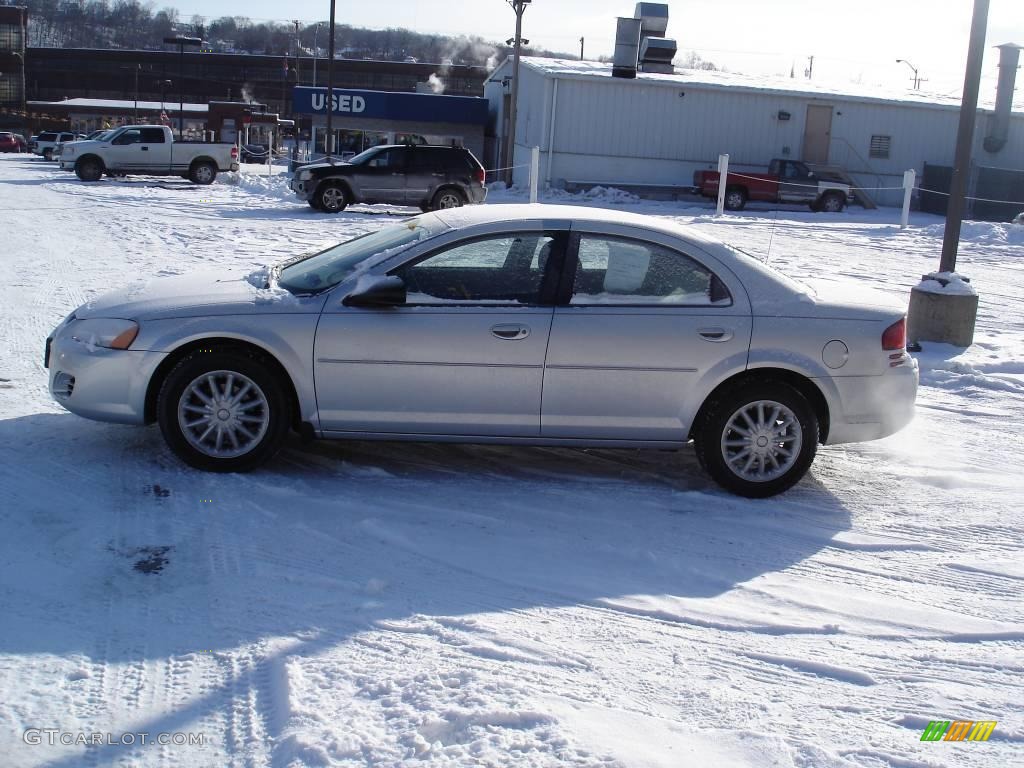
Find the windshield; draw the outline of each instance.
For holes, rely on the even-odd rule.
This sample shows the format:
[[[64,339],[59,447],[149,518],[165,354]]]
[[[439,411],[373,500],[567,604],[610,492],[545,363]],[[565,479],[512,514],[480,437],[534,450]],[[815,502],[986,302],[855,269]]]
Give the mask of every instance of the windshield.
[[[312,255],[302,257],[279,268],[278,285],[294,293],[314,293],[333,287],[354,273],[364,261],[367,267],[414,244],[440,234],[446,227],[434,216],[414,218],[355,238]]]

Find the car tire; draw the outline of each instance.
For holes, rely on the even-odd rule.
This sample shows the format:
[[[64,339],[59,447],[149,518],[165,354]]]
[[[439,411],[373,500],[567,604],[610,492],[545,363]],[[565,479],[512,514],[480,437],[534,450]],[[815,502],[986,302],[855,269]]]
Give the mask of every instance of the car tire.
[[[838,193],[833,192],[824,194],[816,210],[823,212],[839,213],[845,208],[845,201],[844,196]]]
[[[174,453],[192,467],[213,472],[239,472],[251,470],[270,460],[283,447],[290,425],[290,401],[282,382],[263,358],[245,349],[197,349],[180,360],[163,381],[157,400],[157,417],[163,437]]]
[[[805,475],[815,457],[819,436],[818,418],[807,399],[798,390],[783,382],[767,380],[748,382],[715,395],[702,410],[702,417],[694,433],[696,453],[700,464],[720,486],[735,494],[750,498],[770,497],[789,489]]]
[[[201,185],[209,185],[215,180],[217,173],[217,168],[212,162],[199,162],[192,165],[189,171],[188,178],[193,183]]]
[[[84,158],[77,161],[74,168],[76,176],[82,181],[87,182],[93,182],[98,181],[102,178],[104,171],[103,167],[100,161],[94,158]]]
[[[451,187],[447,187],[439,190],[435,193],[430,206],[432,210],[440,210],[461,207],[466,204],[466,198],[459,189]]]
[[[732,211],[739,211],[745,208],[748,198],[746,190],[741,187],[727,187],[724,199],[724,209]]]
[[[48,161],[53,161],[53,150],[48,148],[43,150],[43,158]]]
[[[338,213],[345,210],[350,201],[348,194],[344,187],[340,184],[336,183],[327,183],[320,186],[314,194],[315,208],[327,213]]]

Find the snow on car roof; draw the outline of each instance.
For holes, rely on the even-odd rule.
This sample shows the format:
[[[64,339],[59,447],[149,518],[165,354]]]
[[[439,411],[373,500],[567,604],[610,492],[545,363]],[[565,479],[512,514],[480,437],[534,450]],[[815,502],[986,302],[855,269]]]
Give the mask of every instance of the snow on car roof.
[[[537,220],[569,220],[581,222],[591,222],[610,223],[641,227],[686,237],[696,242],[715,243],[719,241],[693,228],[672,221],[641,214],[605,208],[573,205],[539,203],[535,204],[505,204],[468,206],[436,212],[434,215],[451,228],[458,229],[476,225],[508,221]]]

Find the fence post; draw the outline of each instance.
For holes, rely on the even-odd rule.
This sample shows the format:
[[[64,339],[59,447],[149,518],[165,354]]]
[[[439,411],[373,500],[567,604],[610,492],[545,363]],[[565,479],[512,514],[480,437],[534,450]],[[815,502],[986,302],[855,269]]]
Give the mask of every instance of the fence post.
[[[725,194],[728,172],[729,158],[729,154],[720,154],[718,167],[719,177],[719,184],[716,211],[717,216],[723,215],[724,209]]]
[[[538,199],[539,163],[540,153],[539,146],[532,146],[531,151],[530,178],[530,203],[536,203]]]
[[[916,183],[916,170],[910,169],[905,171],[903,183],[904,187],[904,197],[901,218],[901,228],[906,228],[909,223],[909,215],[912,192]]]
[[[270,131],[268,135],[268,148],[267,152],[268,170],[268,180],[272,175],[272,164],[274,141],[274,132]]]

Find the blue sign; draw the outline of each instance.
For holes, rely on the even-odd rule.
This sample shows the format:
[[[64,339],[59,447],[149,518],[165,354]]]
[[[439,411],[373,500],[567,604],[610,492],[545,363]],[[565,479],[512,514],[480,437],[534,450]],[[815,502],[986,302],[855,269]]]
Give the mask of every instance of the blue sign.
[[[485,125],[488,117],[488,101],[480,97],[454,96],[345,89],[332,89],[333,114],[348,118],[441,123],[460,123]],[[324,115],[327,111],[327,89],[298,86],[293,89],[293,113],[307,115]]]

